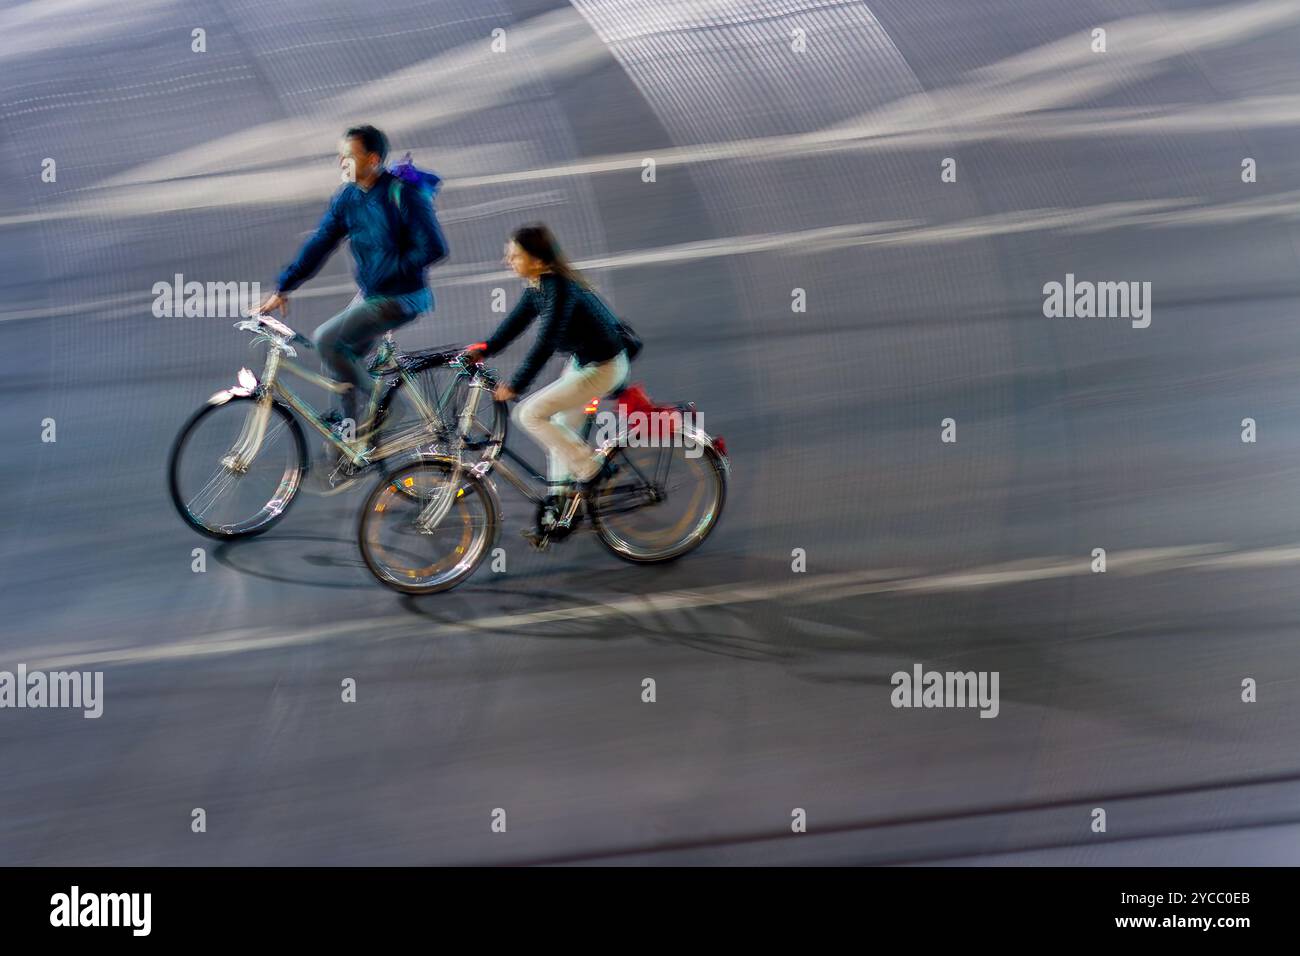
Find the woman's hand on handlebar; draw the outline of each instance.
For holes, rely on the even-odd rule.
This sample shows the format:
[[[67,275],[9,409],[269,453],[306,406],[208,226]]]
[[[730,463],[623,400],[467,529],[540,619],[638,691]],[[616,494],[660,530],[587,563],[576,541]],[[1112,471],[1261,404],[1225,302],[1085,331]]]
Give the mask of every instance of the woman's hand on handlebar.
[[[477,366],[486,356],[486,348],[484,343],[475,343],[460,354],[460,361],[466,365]],[[517,392],[505,383],[498,383],[494,389],[493,394],[495,400],[503,402],[517,398]]]

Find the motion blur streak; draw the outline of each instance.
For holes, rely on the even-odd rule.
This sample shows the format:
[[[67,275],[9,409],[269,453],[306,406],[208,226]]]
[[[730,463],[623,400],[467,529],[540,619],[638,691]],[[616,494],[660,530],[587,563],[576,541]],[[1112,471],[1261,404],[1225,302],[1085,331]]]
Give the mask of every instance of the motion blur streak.
[[[1300,858],[1296,619],[1300,416],[1295,315],[1300,304],[1300,3],[1185,0],[727,0],[164,1],[39,0],[0,10],[0,149],[15,186],[0,195],[3,386],[0,569],[6,584],[0,667],[103,666],[104,715],[7,708],[0,722],[0,863],[878,862],[1293,863]],[[619,566],[583,535],[538,556],[518,536],[532,509],[504,487],[506,568],[438,597],[407,601],[374,585],[354,547],[357,495],[304,499],[268,536],[233,547],[194,537],[169,509],[163,475],[168,446],[187,414],[254,360],[228,319],[152,318],[154,282],[271,282],[338,186],[335,140],[358,121],[385,127],[395,150],[446,177],[438,208],[453,254],[430,274],[438,311],[398,334],[405,348],[482,340],[495,324],[493,290],[519,291],[499,263],[504,236],[524,220],[544,219],[647,344],[634,372],[661,401],[693,399],[732,452],[727,514],[701,551],[670,567]],[[890,674],[913,668],[1000,673],[1000,715],[890,707]],[[1152,320],[1045,317],[1043,286],[1066,279],[1151,284]],[[294,297],[289,323],[308,333],[352,296],[346,253]],[[186,826],[198,806],[209,811],[206,838]],[[809,833],[789,832],[794,807],[808,810]],[[1111,814],[1108,833],[1088,829],[1096,806]],[[488,829],[494,807],[509,811],[507,834]],[[340,702],[343,679],[357,680],[357,703]]]

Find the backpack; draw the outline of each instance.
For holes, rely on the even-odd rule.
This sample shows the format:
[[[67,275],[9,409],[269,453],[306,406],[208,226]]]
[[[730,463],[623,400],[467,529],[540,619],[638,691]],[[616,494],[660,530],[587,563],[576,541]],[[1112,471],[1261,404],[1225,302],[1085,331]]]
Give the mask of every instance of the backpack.
[[[442,183],[441,177],[430,171],[420,169],[414,165],[409,151],[400,162],[390,167],[388,171],[393,177],[389,185],[389,203],[392,210],[396,212],[401,229],[405,229],[404,218],[402,214],[401,198],[404,190],[409,187],[415,190],[422,201],[428,202],[432,205]],[[436,210],[433,214],[434,227],[441,238],[441,230],[437,222]],[[443,244],[445,250],[445,240],[441,240]]]
[[[620,319],[618,321],[619,331],[629,362],[635,359],[643,347],[643,342],[630,325]]]
[[[389,172],[395,179],[390,185],[390,201],[400,209],[400,199],[403,183],[410,185],[431,203],[436,196],[442,183],[441,177],[430,171],[420,169],[413,164],[411,155],[408,151],[402,160],[389,168]]]

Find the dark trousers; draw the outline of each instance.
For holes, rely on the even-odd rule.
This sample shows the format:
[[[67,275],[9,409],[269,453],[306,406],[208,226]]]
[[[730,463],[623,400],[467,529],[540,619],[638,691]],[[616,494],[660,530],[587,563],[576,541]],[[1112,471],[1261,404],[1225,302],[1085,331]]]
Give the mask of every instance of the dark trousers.
[[[412,296],[366,298],[358,294],[348,307],[316,329],[314,340],[320,355],[324,372],[339,381],[349,383],[354,387],[341,395],[342,415],[351,418],[358,428],[362,425],[357,415],[366,411],[373,380],[367,368],[366,357],[386,333],[412,322],[419,315],[421,302]]]

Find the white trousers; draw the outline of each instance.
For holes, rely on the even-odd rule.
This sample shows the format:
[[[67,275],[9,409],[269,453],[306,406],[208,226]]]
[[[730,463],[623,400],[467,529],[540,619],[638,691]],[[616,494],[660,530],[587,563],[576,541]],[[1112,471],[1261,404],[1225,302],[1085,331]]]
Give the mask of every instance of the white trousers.
[[[582,481],[593,477],[598,467],[593,458],[594,449],[580,438],[576,430],[582,427],[586,406],[593,397],[603,397],[624,381],[628,373],[629,364],[624,351],[607,362],[579,366],[575,357],[556,381],[518,402],[512,416],[515,422],[547,451],[549,481],[563,481],[573,478]]]

